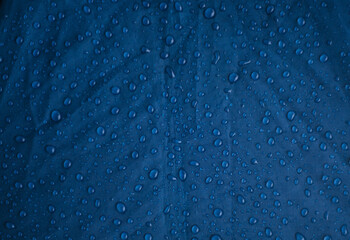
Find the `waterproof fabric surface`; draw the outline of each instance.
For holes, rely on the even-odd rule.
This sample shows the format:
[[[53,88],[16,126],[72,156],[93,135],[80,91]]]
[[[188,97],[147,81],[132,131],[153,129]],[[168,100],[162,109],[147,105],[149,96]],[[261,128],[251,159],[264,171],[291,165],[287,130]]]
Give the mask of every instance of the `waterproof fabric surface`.
[[[3,0],[1,4],[0,65],[0,156],[1,165],[0,208],[0,239],[111,239],[152,240],[165,239],[194,240],[247,239],[322,240],[350,239],[349,161],[350,125],[349,41],[350,11],[349,1],[228,1],[142,1],[102,0],[73,1]]]

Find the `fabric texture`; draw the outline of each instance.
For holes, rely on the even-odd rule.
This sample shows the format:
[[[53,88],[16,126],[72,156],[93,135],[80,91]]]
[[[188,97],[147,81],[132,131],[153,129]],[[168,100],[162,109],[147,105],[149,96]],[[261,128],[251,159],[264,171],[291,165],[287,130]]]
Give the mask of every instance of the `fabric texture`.
[[[56,239],[189,240],[271,239],[280,240],[333,240],[350,239],[350,201],[349,194],[350,172],[350,84],[349,80],[350,48],[350,2],[346,0],[282,1],[270,0],[262,1],[224,0],[220,1],[74,0],[2,0],[0,11],[0,176],[0,239]]]

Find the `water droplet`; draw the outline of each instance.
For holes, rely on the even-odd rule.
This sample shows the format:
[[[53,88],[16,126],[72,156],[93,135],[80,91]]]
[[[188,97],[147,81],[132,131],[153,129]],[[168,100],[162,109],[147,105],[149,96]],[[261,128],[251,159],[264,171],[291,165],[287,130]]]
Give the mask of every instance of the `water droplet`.
[[[254,71],[254,72],[251,73],[251,78],[254,80],[258,80],[259,78],[259,73]]]
[[[302,234],[297,232],[295,235],[295,240],[306,240],[306,239]]]
[[[222,240],[222,239],[220,235],[214,234],[215,235],[211,235],[210,240]]]
[[[125,213],[126,212],[126,208],[125,204],[121,202],[117,202],[115,206],[117,211],[120,213]]]
[[[51,112],[51,119],[56,122],[60,121],[62,117],[59,111],[57,110],[55,110]]]
[[[222,217],[223,213],[223,210],[219,208],[215,209],[214,209],[213,213],[215,217],[220,218],[218,217]]]
[[[159,170],[157,169],[152,169],[149,173],[149,178],[152,180],[154,180],[158,178]]]
[[[198,226],[196,225],[192,225],[191,230],[193,234],[196,234],[200,232],[200,230]]]
[[[305,24],[305,19],[303,17],[299,17],[297,20],[298,25],[300,26],[304,26]]]
[[[322,54],[320,57],[320,61],[323,63],[327,62],[328,60],[328,56],[326,54]]]
[[[207,19],[212,19],[214,18],[216,14],[214,9],[212,8],[208,8],[204,10],[204,17]]]
[[[272,189],[274,186],[274,182],[271,180],[266,181],[266,184],[265,184],[268,189]]]
[[[293,121],[296,115],[297,114],[293,111],[288,111],[287,115],[287,119],[290,121]]]
[[[97,134],[100,136],[104,136],[105,134],[105,129],[101,126],[99,126],[96,130]]]
[[[142,25],[147,26],[149,26],[151,23],[150,19],[146,16],[143,16],[141,21],[142,23]]]
[[[67,159],[63,161],[63,167],[66,169],[70,168],[72,166],[72,162],[68,159]]]
[[[236,73],[233,73],[229,74],[229,75],[228,79],[231,84],[237,82],[239,78],[238,74]]]
[[[12,229],[16,228],[15,224],[11,222],[6,222],[5,225],[7,229]]]

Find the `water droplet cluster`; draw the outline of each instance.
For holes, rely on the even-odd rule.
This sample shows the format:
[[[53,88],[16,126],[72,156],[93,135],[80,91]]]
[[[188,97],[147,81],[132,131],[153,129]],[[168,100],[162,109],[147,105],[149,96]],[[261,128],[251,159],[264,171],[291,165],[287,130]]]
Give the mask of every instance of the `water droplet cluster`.
[[[109,0],[63,1],[34,1],[4,0],[0,16],[0,165],[0,206],[1,210],[0,239],[90,239],[196,240],[259,239],[290,240],[323,239],[349,239],[350,128],[349,39],[346,25],[349,21],[349,4],[345,1],[177,1],[131,1]]]

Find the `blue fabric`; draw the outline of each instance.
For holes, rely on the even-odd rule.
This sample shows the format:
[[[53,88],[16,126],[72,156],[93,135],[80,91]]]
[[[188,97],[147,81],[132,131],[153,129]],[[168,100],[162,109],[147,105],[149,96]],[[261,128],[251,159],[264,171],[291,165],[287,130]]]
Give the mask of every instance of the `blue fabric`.
[[[126,1],[122,0],[40,1],[3,0],[1,4],[0,65],[0,176],[0,239],[40,239],[204,240],[241,239],[310,240],[350,239],[350,201],[349,194],[350,172],[349,138],[350,126],[350,57],[350,2],[346,0],[306,1],[193,1]]]

